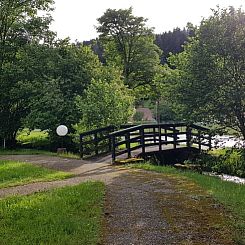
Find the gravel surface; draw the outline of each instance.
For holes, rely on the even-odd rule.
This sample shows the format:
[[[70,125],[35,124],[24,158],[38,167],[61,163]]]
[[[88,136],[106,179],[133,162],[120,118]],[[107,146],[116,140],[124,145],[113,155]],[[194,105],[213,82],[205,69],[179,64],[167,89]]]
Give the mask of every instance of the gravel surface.
[[[213,199],[202,190],[186,180],[182,180],[156,173],[141,171],[132,171],[134,172],[123,173],[110,184],[107,187],[105,215],[103,226],[103,236],[101,244],[112,245],[123,245],[127,244],[136,245],[164,245],[178,244],[213,245],[223,245],[234,244],[231,239],[231,232],[226,223],[227,218],[223,209],[220,205],[215,203]]]
[[[14,155],[16,156],[0,156],[0,160],[5,159],[29,162],[49,168],[74,173],[75,177],[68,179],[59,181],[34,183],[15,187],[0,189],[0,198],[12,195],[19,194],[24,195],[36,192],[68,185],[75,185],[81,182],[91,180],[99,180],[106,183],[106,193],[102,236],[100,244],[107,245],[169,245],[173,244],[194,245],[227,245],[234,244],[231,239],[232,232],[227,227],[226,221],[228,218],[223,208],[212,199],[208,194],[191,182],[184,179],[177,178],[168,175],[140,170],[132,170],[110,166],[110,157],[104,157],[102,160],[96,159],[92,162],[80,160],[68,159],[56,157],[35,155],[27,156]]]
[[[95,159],[95,162],[91,162],[82,160],[74,159],[69,159],[51,156],[39,155],[6,155],[4,156],[0,156],[0,160],[12,160],[31,163],[37,165],[52,169],[74,173],[75,177],[63,180],[59,180],[50,182],[40,182],[32,183],[20,186],[5,188],[0,189],[0,198],[6,197],[12,195],[23,195],[30,194],[36,192],[70,185],[70,186],[78,184],[82,182],[96,180],[105,182],[107,184],[111,183],[115,177],[118,177],[122,172],[129,171],[122,168],[116,168],[107,163],[102,163],[98,160]]]

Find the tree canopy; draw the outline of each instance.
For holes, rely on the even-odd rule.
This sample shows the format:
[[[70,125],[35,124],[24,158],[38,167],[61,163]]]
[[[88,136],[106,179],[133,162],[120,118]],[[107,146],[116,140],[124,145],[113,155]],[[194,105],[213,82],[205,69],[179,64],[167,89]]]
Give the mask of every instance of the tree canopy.
[[[131,88],[133,88],[142,85],[149,84],[152,80],[155,73],[160,62],[159,56],[161,53],[160,49],[154,43],[153,28],[146,28],[146,22],[147,20],[142,17],[137,17],[132,14],[132,8],[127,9],[121,9],[117,10],[113,9],[109,9],[98,19],[99,25],[97,26],[97,30],[100,34],[100,38],[103,44],[104,44],[106,61],[111,65],[113,63],[122,69],[125,82]]]
[[[123,85],[123,81],[115,77],[112,81],[94,80],[92,82],[86,91],[83,97],[79,96],[77,98],[77,104],[80,109],[81,113],[81,120],[75,127],[79,133],[80,132],[110,125],[119,126],[119,125],[127,123],[129,118],[133,115],[134,98],[131,91]]]
[[[14,0],[2,0],[0,3],[0,137],[4,137],[11,142],[15,139],[16,134],[21,125],[21,121],[28,113],[28,106],[30,97],[34,85],[25,74],[26,70],[23,66],[23,57],[25,52],[31,44],[37,44],[41,42],[47,44],[53,39],[54,35],[49,29],[49,25],[52,19],[49,14],[52,9],[53,0],[32,0],[28,1]],[[38,11],[43,11],[43,15],[41,18],[38,14]]]
[[[175,97],[182,106],[182,115],[189,120],[215,122],[238,129],[245,138],[245,116],[244,112],[245,100],[245,59],[245,13],[240,9],[236,10],[231,7],[228,9],[218,9],[213,11],[213,15],[208,18],[203,20],[197,33],[197,37],[190,43],[185,46],[184,52],[172,58],[173,64],[177,67],[176,74],[178,78],[174,84]]]

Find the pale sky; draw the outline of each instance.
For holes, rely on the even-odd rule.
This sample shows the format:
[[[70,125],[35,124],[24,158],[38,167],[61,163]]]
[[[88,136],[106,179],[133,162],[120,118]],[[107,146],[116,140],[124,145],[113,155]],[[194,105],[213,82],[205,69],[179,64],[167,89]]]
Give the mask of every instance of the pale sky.
[[[236,8],[242,7],[245,11],[245,0],[85,0],[87,1],[79,0],[56,0],[55,6],[55,10],[52,14],[54,21],[51,27],[51,29],[57,32],[59,38],[71,37],[72,42],[76,40],[81,41],[89,40],[97,37],[98,35],[94,27],[97,23],[97,19],[109,8],[116,9],[133,7],[133,15],[137,16],[141,16],[148,19],[147,26],[155,28],[155,33],[159,34],[165,31],[169,31],[176,27],[184,28],[188,21],[198,26],[203,17],[207,18],[211,13],[211,8],[216,8],[217,5],[224,7],[233,6]]]

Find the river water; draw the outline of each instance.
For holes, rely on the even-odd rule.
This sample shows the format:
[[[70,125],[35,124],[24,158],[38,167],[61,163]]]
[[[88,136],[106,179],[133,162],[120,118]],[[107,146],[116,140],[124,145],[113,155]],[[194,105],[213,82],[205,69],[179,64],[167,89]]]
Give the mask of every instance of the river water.
[[[209,172],[203,172],[204,175],[206,175],[218,177],[223,180],[226,181],[233,182],[239,184],[245,184],[245,178],[241,178],[236,176],[233,176],[225,174],[220,174]]]

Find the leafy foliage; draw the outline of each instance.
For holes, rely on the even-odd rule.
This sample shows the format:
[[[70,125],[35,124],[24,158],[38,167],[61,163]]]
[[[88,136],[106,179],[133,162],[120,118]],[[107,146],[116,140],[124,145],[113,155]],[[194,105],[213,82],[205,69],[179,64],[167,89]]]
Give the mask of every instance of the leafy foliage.
[[[47,61],[48,65],[45,70],[46,74],[40,74],[36,87],[36,92],[30,104],[30,111],[25,120],[26,125],[31,128],[48,129],[51,135],[54,134],[56,127],[60,124],[65,124],[71,130],[71,125],[77,123],[79,120],[79,110],[74,102],[77,95],[83,95],[84,90],[90,83],[92,79],[98,77],[102,68],[97,57],[93,53],[90,47],[77,46],[70,44],[66,41],[62,41],[56,44],[57,46],[53,48],[40,47],[48,57]],[[33,66],[33,71],[36,75],[40,71],[37,58],[34,63],[38,67]],[[44,63],[42,67],[45,67]]]
[[[25,70],[22,66],[22,59],[23,55],[30,44],[37,44],[41,42],[47,44],[54,38],[54,34],[49,29],[49,25],[52,19],[48,13],[48,12],[52,10],[51,6],[53,2],[52,0],[33,0],[27,1],[13,0],[3,0],[0,4],[0,137],[3,137],[12,144],[15,138],[17,132],[21,125],[21,119],[28,114],[28,106],[32,92],[33,86],[35,86],[25,74]],[[38,11],[43,11],[43,17],[38,16]]]
[[[182,52],[183,52],[183,45],[187,42],[189,38],[195,36],[195,28],[191,23],[187,23],[187,29],[174,28],[173,31],[164,32],[164,33],[156,35],[155,43],[160,47],[163,52],[161,58],[161,63],[163,64],[167,63],[167,58],[172,54],[176,54]]]
[[[134,98],[131,94],[130,89],[126,88],[122,81],[118,79],[115,79],[109,82],[98,80],[93,80],[91,84],[85,92],[84,97],[77,97],[77,105],[81,111],[82,119],[75,127],[78,132],[82,132],[86,130],[94,129],[98,127],[102,127],[112,125],[118,126],[127,122],[130,117],[133,113],[133,106]]]
[[[182,114],[186,119],[198,121],[211,121],[238,129],[245,138],[245,113],[244,115],[245,97],[244,76],[245,64],[244,60],[245,50],[245,26],[244,28],[245,14],[240,9],[236,10],[232,7],[228,9],[220,9],[214,10],[213,15],[207,19],[203,20],[197,34],[197,38],[193,39],[191,43],[186,45],[184,52],[172,58],[173,65],[177,67],[176,76],[173,89],[176,95],[175,98],[181,106]]]
[[[202,154],[198,160],[196,161],[201,164],[202,168],[207,171],[213,171],[218,173],[222,173],[239,176],[240,177],[245,177],[245,150],[243,149],[227,149],[214,154]]]
[[[161,53],[159,48],[154,43],[153,30],[146,27],[146,22],[147,20],[142,17],[137,17],[132,14],[132,8],[127,9],[121,9],[117,10],[113,9],[109,9],[98,19],[99,25],[96,30],[101,33],[100,38],[104,45],[106,62],[109,64],[113,64],[121,68],[126,83],[131,88],[147,84],[151,82],[160,62],[159,57]]]
[[[39,149],[50,144],[48,132],[46,131],[36,130],[30,131],[29,129],[25,128],[24,130],[18,131],[16,139],[17,139],[17,142],[26,148],[34,148]]]

